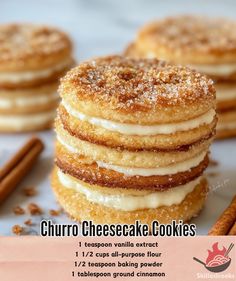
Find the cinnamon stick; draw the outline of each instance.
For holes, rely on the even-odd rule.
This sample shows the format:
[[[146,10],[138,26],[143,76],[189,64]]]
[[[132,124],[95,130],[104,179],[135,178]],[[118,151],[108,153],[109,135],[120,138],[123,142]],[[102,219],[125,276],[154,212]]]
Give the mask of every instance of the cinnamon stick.
[[[236,216],[236,197],[235,195],[231,203],[219,218],[210,230],[208,234],[209,235],[215,236],[218,235],[227,235],[231,228],[235,222]]]
[[[0,204],[4,202],[7,197],[12,193],[20,182],[32,167],[39,155],[42,151],[44,147],[42,142],[39,138],[33,137],[1,168],[0,173]]]
[[[232,235],[236,236],[236,220],[234,224],[235,225],[233,225],[228,234],[228,235]]]

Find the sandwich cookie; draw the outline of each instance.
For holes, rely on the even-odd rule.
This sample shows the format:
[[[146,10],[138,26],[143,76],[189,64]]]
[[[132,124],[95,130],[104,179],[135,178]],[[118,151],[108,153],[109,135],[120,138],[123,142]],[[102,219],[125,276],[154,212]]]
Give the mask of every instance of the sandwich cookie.
[[[236,23],[225,19],[216,19],[204,17],[192,16],[177,16],[150,23],[144,26],[139,32],[135,41],[129,45],[125,52],[126,56],[148,58],[156,57],[170,62],[176,64],[186,65],[202,73],[210,76],[215,82],[217,101],[217,106],[219,114],[219,121],[217,129],[217,137],[222,138],[236,136],[236,43]]]
[[[163,223],[168,223],[172,220],[188,220],[199,213],[204,204],[208,189],[207,182],[202,175],[208,164],[208,151],[214,135],[217,121],[215,106],[215,91],[212,80],[186,67],[173,66],[156,59],[134,59],[117,56],[109,56],[85,62],[68,72],[61,82],[59,89],[62,101],[59,107],[56,122],[56,131],[57,135],[55,167],[52,176],[52,186],[58,200],[67,213],[77,221],[92,220],[96,223],[133,223],[137,220],[151,225],[152,220],[156,219]]]
[[[72,51],[72,44],[68,36],[61,31],[52,27],[29,24],[9,24],[0,26],[0,132],[19,132],[35,130],[40,130],[50,128],[55,117],[55,111],[58,105],[59,97],[56,92],[58,85],[58,79],[65,74],[66,71],[73,66]]]

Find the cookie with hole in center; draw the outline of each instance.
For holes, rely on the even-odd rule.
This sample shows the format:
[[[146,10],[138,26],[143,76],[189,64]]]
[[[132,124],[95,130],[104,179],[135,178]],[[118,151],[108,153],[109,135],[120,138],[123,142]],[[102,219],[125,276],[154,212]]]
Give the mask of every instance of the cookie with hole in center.
[[[212,80],[186,67],[174,66],[156,59],[133,59],[120,56],[108,56],[85,62],[68,72],[61,81],[59,92],[62,98],[55,125],[57,137],[55,167],[52,177],[52,186],[58,200],[68,213],[77,220],[93,220],[97,223],[125,223],[132,223],[139,218],[142,222],[150,224],[154,217],[163,223],[167,223],[174,219],[188,220],[193,216],[198,214],[204,203],[207,192],[207,184],[202,175],[208,164],[208,150],[214,136],[217,119],[215,108],[215,91]]]

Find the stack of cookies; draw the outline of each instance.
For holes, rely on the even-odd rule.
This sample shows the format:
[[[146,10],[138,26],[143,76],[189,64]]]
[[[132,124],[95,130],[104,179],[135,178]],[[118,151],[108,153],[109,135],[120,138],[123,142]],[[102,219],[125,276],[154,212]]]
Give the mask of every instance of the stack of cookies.
[[[187,65],[200,72],[209,75],[215,82],[218,106],[219,120],[217,130],[217,137],[222,138],[236,136],[236,23],[222,19],[210,19],[205,17],[187,16],[178,16],[151,23],[143,27],[139,33],[136,40],[126,49],[126,56],[148,58],[154,57],[168,61],[176,64]]]
[[[58,80],[73,64],[73,60],[71,56],[72,46],[70,39],[62,32],[54,28],[29,24],[10,24],[0,26],[0,132],[17,132],[46,129],[51,126],[55,117],[55,111],[58,105],[59,96],[57,95]]]
[[[172,66],[156,59],[141,59],[137,60],[118,56],[111,56],[85,62],[68,72],[62,80],[59,89],[62,100],[58,112],[56,123],[57,140],[56,145],[56,165],[52,178],[52,185],[58,200],[70,216],[79,221],[84,220],[92,220],[96,223],[133,223],[137,220],[150,225],[153,220],[158,220],[162,223],[168,223],[172,220],[188,220],[199,213],[204,204],[207,192],[207,183],[202,175],[208,164],[208,150],[213,138],[217,121],[215,109],[215,91],[212,80],[186,67]]]

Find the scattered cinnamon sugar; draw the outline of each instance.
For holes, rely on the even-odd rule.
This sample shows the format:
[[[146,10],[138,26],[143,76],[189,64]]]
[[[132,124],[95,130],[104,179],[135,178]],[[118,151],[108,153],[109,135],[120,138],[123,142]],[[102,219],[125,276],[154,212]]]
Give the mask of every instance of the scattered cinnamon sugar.
[[[219,165],[219,164],[216,160],[212,159],[210,159],[209,166],[211,167],[215,167]]]
[[[39,25],[27,24],[8,24],[4,25],[1,25],[0,30],[0,61],[6,62],[13,61],[28,62],[29,59],[35,59],[36,63],[41,57],[41,62],[44,62],[44,58],[47,58],[51,56],[65,53],[65,50],[69,49],[71,44],[66,34],[57,29],[51,27],[47,27]]]
[[[52,210],[54,209],[50,210],[49,212],[51,216],[59,216],[61,212],[60,210]]]
[[[40,215],[42,214],[42,210],[38,205],[34,203],[31,203],[28,205],[28,209],[31,215]]]
[[[206,174],[210,177],[215,177],[219,175],[219,173],[214,172],[210,172]]]
[[[82,63],[77,67],[69,71],[61,81],[59,91],[62,97],[67,93],[72,91],[77,94],[80,99],[92,99],[99,104],[104,102],[108,103],[111,108],[122,110],[124,111],[132,109],[141,111],[156,108],[161,105],[168,106],[179,105],[177,104],[188,105],[197,101],[200,105],[203,102],[212,104],[215,97],[215,91],[212,80],[186,67],[170,65],[157,59],[151,59],[147,60],[143,59],[136,60],[119,56],[108,56],[106,57]]]
[[[30,226],[32,225],[32,221],[33,220],[29,219],[25,221],[24,224]]]
[[[37,194],[37,193],[34,187],[26,187],[28,188],[24,188],[23,191],[24,195],[29,197],[34,196]]]
[[[17,206],[13,208],[13,211],[15,215],[21,215],[25,214],[25,210],[21,207],[19,206]]]
[[[186,52],[192,51],[195,54],[203,53],[204,55],[213,53],[220,57],[221,54],[228,54],[228,52],[234,52],[236,47],[236,42],[235,29],[236,25],[234,21],[225,19],[204,17],[204,16],[182,15],[184,16],[169,17],[149,24],[143,27],[138,36],[138,38],[147,49],[148,44],[158,46],[161,51],[164,47],[164,52],[172,52],[178,54],[178,56],[182,55]]]
[[[12,228],[12,232],[17,235],[21,235],[23,231],[23,227],[19,225],[14,225]]]

